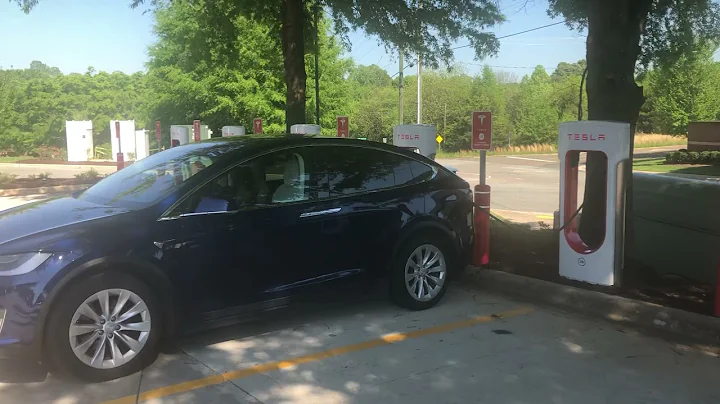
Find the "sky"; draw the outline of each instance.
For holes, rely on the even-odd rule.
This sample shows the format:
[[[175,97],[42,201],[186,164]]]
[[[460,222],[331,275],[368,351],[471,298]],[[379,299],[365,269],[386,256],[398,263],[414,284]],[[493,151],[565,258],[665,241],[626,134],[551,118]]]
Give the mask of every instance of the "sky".
[[[144,9],[133,9],[129,7],[130,0],[42,0],[29,15],[24,14],[14,1],[0,0],[0,68],[27,68],[34,59],[58,68],[64,73],[78,72],[85,73],[90,65],[96,70],[131,73],[144,70],[147,59],[147,47],[156,40],[152,32],[153,19],[151,13],[143,13]],[[469,74],[479,73],[485,63],[498,70],[513,72],[520,76],[531,73],[536,65],[541,64],[550,72],[561,62],[575,62],[585,57],[585,34],[568,29],[563,23],[554,26],[501,40],[500,52],[494,57],[475,61],[473,49],[467,48],[455,50],[456,62],[464,66]],[[501,0],[500,7],[508,21],[491,29],[498,37],[560,21],[547,16],[547,2],[543,0],[530,1],[527,7],[522,7],[527,0]],[[353,32],[350,37],[353,47],[348,53],[359,64],[376,64],[384,68],[392,75],[397,72],[397,56],[387,54],[376,38],[368,37],[361,32]],[[406,68],[405,75],[415,74],[414,68]],[[465,45],[466,41],[460,40],[456,45]]]

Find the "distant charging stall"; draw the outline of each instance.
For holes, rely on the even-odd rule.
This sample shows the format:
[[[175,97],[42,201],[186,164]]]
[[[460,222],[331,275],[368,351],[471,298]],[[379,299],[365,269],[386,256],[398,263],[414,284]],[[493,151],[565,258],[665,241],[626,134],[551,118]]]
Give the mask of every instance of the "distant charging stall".
[[[117,161],[117,156],[121,148],[123,156],[125,162],[130,161],[129,154],[131,153],[135,153],[136,145],[136,137],[135,120],[130,120],[128,121],[119,121],[120,131],[120,140],[116,135],[116,128],[115,121],[110,121],[110,128],[112,155],[114,161]],[[119,139],[120,145],[118,142]]]
[[[174,147],[187,144],[190,142],[190,126],[186,125],[170,125],[171,139],[171,147]]]
[[[296,124],[291,126],[290,131],[291,134],[306,135],[321,135],[321,126],[312,124]]]
[[[150,155],[150,144],[148,136],[148,131],[144,130],[136,130],[135,135],[135,160],[140,160]]]
[[[559,133],[559,157],[561,169],[560,188],[560,223],[565,226],[560,234],[559,253],[560,275],[567,278],[607,286],[615,285],[619,281],[623,263],[625,223],[625,171],[628,167],[630,155],[630,125],[626,123],[598,121],[580,121],[560,124]],[[587,245],[578,232],[578,180],[580,157],[582,152],[599,153],[600,159],[606,164],[607,172],[604,197],[605,212],[604,223],[604,236],[599,245]]]
[[[242,136],[246,135],[245,127],[241,126],[225,126],[223,127],[222,128],[222,137],[235,136]]]
[[[67,155],[68,162],[84,162],[94,158],[94,148],[92,126],[92,121],[66,121]]]
[[[415,124],[409,124],[405,125],[396,125],[393,129],[393,145],[406,148],[418,148],[421,154],[431,159],[435,159],[437,148],[437,131],[435,125]]]

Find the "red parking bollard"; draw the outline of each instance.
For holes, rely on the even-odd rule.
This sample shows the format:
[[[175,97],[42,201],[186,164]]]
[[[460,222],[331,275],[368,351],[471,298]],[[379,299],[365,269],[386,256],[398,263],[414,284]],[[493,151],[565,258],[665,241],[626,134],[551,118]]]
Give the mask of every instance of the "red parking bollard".
[[[489,241],[490,233],[489,229],[490,219],[490,195],[491,187],[488,185],[475,185],[474,192],[475,209],[474,214],[474,229],[473,264],[477,266],[489,264],[489,251],[490,245]]]
[[[124,157],[123,153],[117,153],[117,171],[120,171],[123,167],[124,169]]]

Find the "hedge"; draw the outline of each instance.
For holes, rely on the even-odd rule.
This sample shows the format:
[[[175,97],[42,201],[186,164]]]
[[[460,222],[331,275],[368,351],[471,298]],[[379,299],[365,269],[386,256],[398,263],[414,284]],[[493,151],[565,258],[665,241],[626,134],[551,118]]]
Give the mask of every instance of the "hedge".
[[[667,154],[666,157],[665,164],[680,164],[703,165],[720,165],[720,151],[686,152],[688,151],[678,151]]]

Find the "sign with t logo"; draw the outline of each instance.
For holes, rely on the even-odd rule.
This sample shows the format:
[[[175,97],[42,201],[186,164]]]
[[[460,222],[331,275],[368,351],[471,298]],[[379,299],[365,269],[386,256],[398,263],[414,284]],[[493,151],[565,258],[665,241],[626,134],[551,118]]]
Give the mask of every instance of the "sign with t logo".
[[[488,111],[474,111],[472,114],[472,131],[471,148],[474,150],[490,150],[491,146],[492,128],[492,113]]]
[[[349,118],[346,116],[337,116],[337,137],[348,138],[349,136]]]
[[[261,118],[255,118],[253,121],[253,133],[256,134],[261,134],[263,133],[263,129],[262,120]]]

